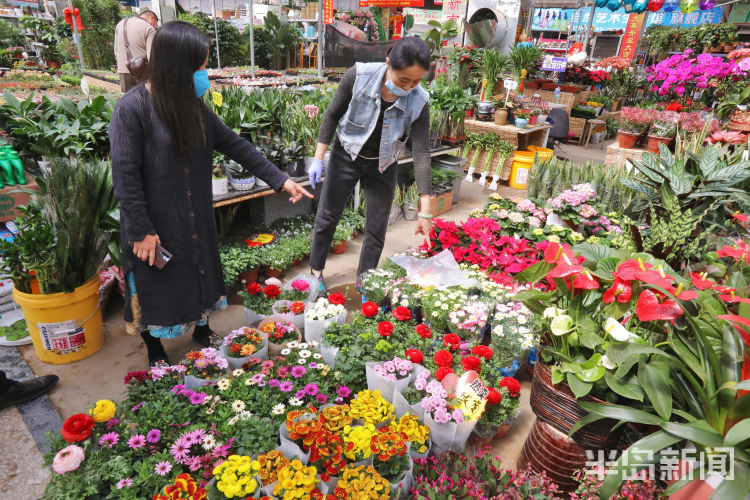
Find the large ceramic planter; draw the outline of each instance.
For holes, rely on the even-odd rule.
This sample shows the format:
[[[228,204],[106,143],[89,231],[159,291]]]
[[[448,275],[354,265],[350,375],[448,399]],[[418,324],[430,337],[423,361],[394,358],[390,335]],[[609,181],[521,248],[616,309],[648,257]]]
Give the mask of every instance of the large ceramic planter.
[[[492,110],[493,106],[492,101],[482,101],[478,103],[477,114],[477,119],[481,121],[490,121],[492,118]]]
[[[494,119],[495,124],[501,126],[507,124],[508,114],[508,108],[497,108],[495,112]]]
[[[663,137],[648,135],[648,151],[652,153],[659,154],[659,145],[664,144],[667,148],[672,141],[672,137]]]
[[[625,149],[633,149],[640,135],[638,134],[627,132],[620,130],[618,134],[619,147]]]

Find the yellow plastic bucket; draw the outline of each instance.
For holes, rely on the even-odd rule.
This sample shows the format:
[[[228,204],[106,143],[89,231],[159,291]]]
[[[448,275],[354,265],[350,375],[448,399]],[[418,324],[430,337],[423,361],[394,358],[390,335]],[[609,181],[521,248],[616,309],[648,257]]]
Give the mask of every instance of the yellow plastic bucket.
[[[527,146],[527,151],[533,152],[539,155],[539,162],[546,162],[550,161],[553,157],[553,151],[550,149],[533,145]]]
[[[534,161],[535,153],[528,151],[515,151],[513,162],[512,161],[510,176],[508,182],[509,186],[516,189],[526,189],[529,171],[532,169]]]
[[[54,364],[65,364],[81,360],[97,352],[103,346],[103,325],[99,291],[100,280],[98,275],[71,293],[43,294],[27,294],[14,289],[13,296],[22,309],[37,356],[43,362]]]

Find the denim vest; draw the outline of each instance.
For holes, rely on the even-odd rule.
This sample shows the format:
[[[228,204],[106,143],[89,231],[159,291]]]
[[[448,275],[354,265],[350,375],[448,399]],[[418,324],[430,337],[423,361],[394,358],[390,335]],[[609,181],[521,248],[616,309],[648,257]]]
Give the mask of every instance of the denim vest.
[[[381,97],[380,89],[388,66],[384,63],[356,63],[356,77],[352,93],[352,98],[347,110],[338,124],[338,138],[346,151],[354,161],[376,126],[376,118],[380,115]],[[408,139],[412,124],[419,116],[428,100],[428,93],[420,86],[418,86],[405,97],[400,97],[384,113],[379,153],[379,169],[381,173],[399,158]]]

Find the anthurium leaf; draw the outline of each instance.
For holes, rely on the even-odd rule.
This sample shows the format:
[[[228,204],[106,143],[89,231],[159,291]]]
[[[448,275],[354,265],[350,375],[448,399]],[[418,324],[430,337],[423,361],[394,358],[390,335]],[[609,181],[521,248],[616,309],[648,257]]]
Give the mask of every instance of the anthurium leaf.
[[[630,377],[631,380],[622,380],[618,378],[613,374],[607,371],[604,375],[605,380],[610,389],[621,396],[642,402],[644,395],[642,388],[633,379],[636,377]]]
[[[579,333],[579,338],[580,344],[590,349],[595,349],[596,347],[604,342],[604,339],[599,335],[593,331],[583,331]]]
[[[735,446],[745,441],[750,439],[750,418],[747,418],[735,424],[726,434],[724,438],[725,446]]]
[[[730,480],[724,479],[716,488],[709,500],[721,500],[733,498],[745,498],[750,490],[750,466],[735,459],[734,464],[734,479]],[[732,463],[727,466],[731,467]]]
[[[553,384],[555,385],[563,381],[565,377],[564,374],[560,368],[556,366],[553,366],[551,372],[551,379]]]
[[[595,382],[603,377],[606,371],[606,369],[602,366],[598,366],[588,369],[582,370],[578,373],[576,375],[579,379],[585,382]]]
[[[581,371],[582,370],[581,365],[580,363],[572,362],[562,362],[561,365],[561,372],[564,373],[577,373]]]
[[[593,383],[587,382],[581,380],[573,373],[567,373],[566,380],[576,398],[580,398],[588,394],[593,386]]]
[[[665,420],[669,420],[672,412],[672,394],[670,386],[670,370],[668,360],[661,358],[656,358],[648,363],[641,363],[638,372],[638,379],[655,411]]]
[[[601,359],[602,355],[599,353],[594,353],[587,361],[581,364],[581,369],[586,370],[596,367],[599,363]]]

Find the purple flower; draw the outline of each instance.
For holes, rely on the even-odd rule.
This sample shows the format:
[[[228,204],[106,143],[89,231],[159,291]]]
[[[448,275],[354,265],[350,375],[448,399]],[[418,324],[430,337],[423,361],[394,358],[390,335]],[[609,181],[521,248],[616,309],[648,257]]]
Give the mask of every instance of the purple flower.
[[[172,387],[171,392],[174,394],[179,395],[183,394],[183,391],[185,391],[186,387],[184,384],[176,384],[176,385]]]
[[[142,434],[138,434],[131,437],[128,441],[128,445],[132,450],[138,449],[145,445],[147,439]]]
[[[264,375],[260,374],[255,374],[251,379],[252,383],[257,384],[264,380]]]
[[[154,468],[154,471],[157,475],[162,476],[166,476],[172,469],[172,465],[170,462],[166,461],[161,461],[163,462],[159,462]]]
[[[271,379],[268,381],[268,385],[271,387],[279,387],[281,382],[277,379]]]
[[[339,386],[337,390],[337,394],[342,398],[348,398],[351,394],[351,390],[347,387],[349,386]]]
[[[306,368],[302,366],[296,366],[292,368],[291,373],[293,377],[298,378],[304,376],[306,372]]]
[[[100,446],[105,447],[111,448],[118,444],[119,440],[119,435],[114,432],[110,432],[103,435],[102,436],[99,441]]]
[[[115,418],[111,418],[113,419],[109,419],[106,424],[107,426],[107,430],[108,430],[115,426],[119,424],[119,419]]]
[[[319,403],[324,404],[327,402],[327,396],[323,393],[319,393],[316,395],[316,399]]]
[[[306,385],[303,390],[306,395],[314,396],[318,393],[319,389],[318,385],[314,383],[309,383],[311,384]]]
[[[156,429],[152,429],[152,430],[148,432],[146,438],[149,443],[155,443],[159,441],[161,436],[160,430]]]
[[[316,362],[312,362],[307,366],[311,369],[315,369],[318,366]]]
[[[131,478],[126,478],[119,480],[116,485],[117,490],[132,486],[133,482]]]
[[[283,392],[290,392],[293,388],[293,384],[288,381],[284,381],[286,382],[282,382],[279,386],[279,389]]]
[[[189,445],[185,443],[182,439],[179,439],[171,446],[170,451],[173,457],[177,462],[181,463],[187,456],[189,452]]]
[[[277,373],[280,378],[284,378],[288,377],[292,369],[290,366],[282,366],[277,369]]]
[[[302,390],[297,391],[296,395],[294,396],[298,399],[305,399],[303,398],[307,395],[306,394],[303,388]]]
[[[135,406],[131,408],[131,412],[136,412],[145,402],[146,401],[142,401],[136,405]]]
[[[205,398],[205,395],[201,393],[195,392],[193,392],[190,396],[190,400],[191,404],[195,405],[199,405],[203,403]]]

